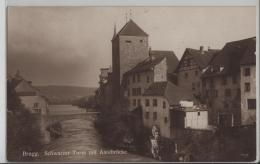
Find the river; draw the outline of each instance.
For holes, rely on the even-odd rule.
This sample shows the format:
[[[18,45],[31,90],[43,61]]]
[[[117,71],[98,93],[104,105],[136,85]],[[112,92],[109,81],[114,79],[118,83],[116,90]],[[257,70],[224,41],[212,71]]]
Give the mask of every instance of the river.
[[[55,139],[51,139],[47,131],[45,137],[46,143],[40,152],[38,157],[35,157],[35,162],[154,162],[154,159],[141,156],[129,153],[123,150],[112,150],[103,147],[101,142],[100,137],[94,126],[94,119],[98,113],[92,112],[88,112],[84,109],[69,105],[50,105],[50,114],[47,122],[51,122],[60,121],[62,128],[62,137]]]

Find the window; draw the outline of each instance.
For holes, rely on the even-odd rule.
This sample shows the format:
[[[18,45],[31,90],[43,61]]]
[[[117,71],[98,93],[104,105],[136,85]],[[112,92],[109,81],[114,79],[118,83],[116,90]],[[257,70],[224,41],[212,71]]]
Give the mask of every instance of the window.
[[[128,89],[128,96],[130,96],[130,89]]]
[[[136,96],[136,92],[135,88],[132,88],[132,96]]]
[[[167,102],[163,101],[163,109],[167,108],[166,107],[166,103]]]
[[[205,93],[205,94],[208,98],[209,94],[209,90],[206,90]]]
[[[227,97],[231,97],[231,89],[225,89],[225,96]]]
[[[131,43],[131,40],[127,40],[124,42],[128,43]]]
[[[248,107],[249,110],[256,109],[256,99],[247,99]]]
[[[138,74],[137,77],[137,82],[140,82],[140,74]]]
[[[251,87],[250,89],[250,83],[245,83],[245,92],[250,92]]]
[[[205,87],[206,87],[206,81],[204,79],[202,82],[202,86]]]
[[[141,88],[132,88],[132,95],[135,96],[140,96],[141,94]]]
[[[148,75],[146,78],[146,82],[149,83],[150,81],[150,77]]]
[[[145,118],[148,119],[149,119],[149,112],[146,112],[145,114]]]
[[[226,102],[223,102],[224,109],[225,108],[229,108],[229,104],[225,101]]]
[[[185,73],[185,78],[188,78],[188,73]]]
[[[142,95],[141,88],[137,88],[137,91],[139,96]]]
[[[241,91],[239,87],[237,90],[237,97],[240,97],[241,95]]]
[[[195,83],[192,83],[192,90],[195,90]]]
[[[166,116],[164,119],[165,124],[166,123],[168,122],[168,118]]]
[[[150,102],[149,99],[145,99],[145,105],[146,107],[150,106]]]
[[[133,106],[136,106],[136,99],[133,99]]]
[[[38,108],[39,107],[39,103],[34,103],[34,108]]]
[[[212,77],[210,80],[210,87],[214,87],[214,79]]]
[[[137,101],[138,106],[141,106],[141,100],[139,98]]]
[[[190,66],[191,60],[192,59],[187,59],[187,66]]]
[[[153,120],[157,120],[157,112],[153,112]]]
[[[134,84],[136,80],[135,78],[135,75],[133,75],[133,79],[132,80]]]
[[[196,77],[198,75],[198,71],[196,69],[195,74]]]
[[[143,41],[144,40],[140,40],[141,44]]]
[[[227,80],[226,76],[223,76],[222,79],[222,85],[226,85],[227,84]]]
[[[200,112],[198,112],[197,115],[200,116]]]
[[[200,82],[198,82],[197,85],[198,88],[200,88]]]
[[[218,90],[214,90],[214,97],[218,97]]]
[[[237,78],[234,74],[234,76],[232,76],[232,80],[233,84],[236,84],[237,82]]]
[[[157,105],[157,99],[153,99],[153,106],[156,107]]]
[[[244,71],[244,76],[250,76],[250,68],[245,68]]]
[[[127,79],[127,85],[130,85],[130,79]]]

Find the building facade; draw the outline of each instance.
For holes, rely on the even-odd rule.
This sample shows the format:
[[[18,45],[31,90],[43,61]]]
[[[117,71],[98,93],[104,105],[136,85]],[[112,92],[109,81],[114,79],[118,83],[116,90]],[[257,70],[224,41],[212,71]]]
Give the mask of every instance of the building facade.
[[[47,115],[49,111],[48,106],[48,102],[45,97],[44,97],[40,94],[39,90],[32,86],[31,82],[23,79],[19,74],[18,72],[15,77],[15,78],[12,79],[12,83],[14,83],[15,88],[14,88],[21,101],[21,102],[27,110],[34,114]]]
[[[251,38],[232,42],[227,43],[222,50],[215,54],[213,58],[208,66],[202,76],[203,84],[203,98],[208,106],[209,110],[209,124],[221,127],[228,127],[237,126],[241,125],[241,118],[243,118],[241,111],[241,102],[244,102],[244,97],[241,96],[241,84],[242,80],[241,78],[240,63],[250,55],[255,53],[256,42],[255,38]]]
[[[202,89],[202,85],[201,76],[203,69],[207,66],[213,55],[213,54],[217,52],[217,50],[213,50],[209,49],[210,50],[205,51],[202,46],[201,46],[199,50],[188,48],[185,51],[175,71],[175,74],[176,72],[178,78],[177,82],[178,86],[185,88],[196,98],[201,101]]]
[[[143,118],[144,126],[148,128],[152,128],[153,126],[157,126],[160,130],[161,137],[162,136],[167,138],[171,138],[173,133],[172,122],[174,121],[170,114],[172,109],[176,106],[178,106],[181,100],[192,100],[188,93],[185,89],[179,87],[172,83],[168,81],[164,81],[166,82],[155,82],[149,86],[149,87],[145,92],[143,95],[142,99],[143,105],[142,104],[143,114]]]
[[[240,73],[241,81],[240,85],[241,89],[241,124],[244,125],[251,125],[256,123],[256,56],[252,54],[251,55],[244,58],[240,64]]]

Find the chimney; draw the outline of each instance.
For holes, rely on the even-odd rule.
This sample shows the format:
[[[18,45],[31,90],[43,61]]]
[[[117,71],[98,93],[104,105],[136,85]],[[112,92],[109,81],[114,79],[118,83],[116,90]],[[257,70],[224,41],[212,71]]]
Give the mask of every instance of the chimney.
[[[200,53],[203,54],[204,54],[204,47],[202,46],[200,46]]]
[[[200,46],[200,50],[201,52],[205,49],[204,48],[203,46]]]

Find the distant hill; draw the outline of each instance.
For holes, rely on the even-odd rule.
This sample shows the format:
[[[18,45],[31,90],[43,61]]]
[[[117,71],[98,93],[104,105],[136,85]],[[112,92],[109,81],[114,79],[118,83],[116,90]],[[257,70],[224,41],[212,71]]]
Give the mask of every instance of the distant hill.
[[[88,97],[94,95],[97,88],[93,87],[86,87],[68,86],[34,86],[39,89],[41,94],[47,98],[51,104],[72,104],[74,101],[79,99],[83,97]]]

